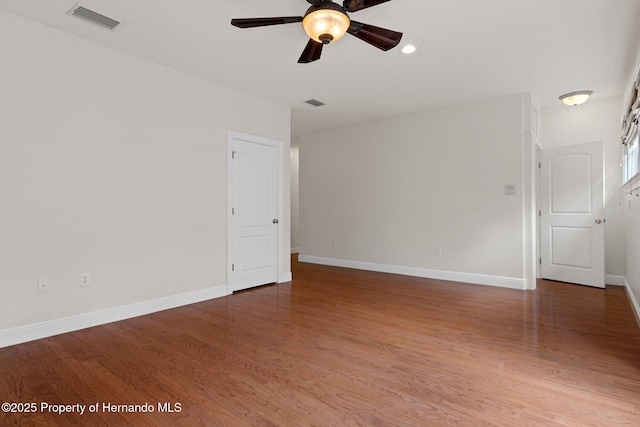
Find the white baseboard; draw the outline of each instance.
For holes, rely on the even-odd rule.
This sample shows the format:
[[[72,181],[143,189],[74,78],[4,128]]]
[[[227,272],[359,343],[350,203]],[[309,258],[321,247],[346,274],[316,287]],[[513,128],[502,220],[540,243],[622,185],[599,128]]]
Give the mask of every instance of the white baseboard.
[[[217,298],[228,295],[227,286],[223,285],[217,287],[170,296],[78,315],[8,329],[0,330],[0,348],[74,331],[165,310]]]
[[[292,246],[291,251],[292,254],[299,253],[299,247],[293,247]]]
[[[640,326],[640,306],[637,299],[632,291],[631,287],[625,277],[624,280],[624,286],[625,288],[633,309],[635,314],[635,316],[639,326]]]
[[[355,261],[327,258],[305,255],[299,255],[299,261],[303,262],[356,269],[388,273],[435,279],[453,281],[523,290],[526,290],[526,282],[524,279],[485,275],[453,272],[420,268]]]
[[[284,283],[292,281],[292,272],[288,272],[281,274],[280,278],[278,282],[279,283]]]
[[[625,281],[626,281],[624,276],[610,275],[605,275],[605,282],[607,285],[618,286],[625,286]]]

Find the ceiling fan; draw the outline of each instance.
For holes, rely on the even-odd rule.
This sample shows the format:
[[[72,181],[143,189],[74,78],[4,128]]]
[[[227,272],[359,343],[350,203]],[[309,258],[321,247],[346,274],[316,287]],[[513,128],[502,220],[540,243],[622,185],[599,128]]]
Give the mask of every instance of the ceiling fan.
[[[320,59],[323,46],[339,40],[346,32],[382,50],[386,51],[398,45],[402,37],[402,33],[350,20],[346,12],[356,12],[391,0],[344,0],[342,6],[330,0],[307,0],[311,5],[304,16],[232,19],[231,24],[240,28],[247,28],[294,23],[301,22],[305,32],[309,35],[310,39],[297,63],[309,63]]]

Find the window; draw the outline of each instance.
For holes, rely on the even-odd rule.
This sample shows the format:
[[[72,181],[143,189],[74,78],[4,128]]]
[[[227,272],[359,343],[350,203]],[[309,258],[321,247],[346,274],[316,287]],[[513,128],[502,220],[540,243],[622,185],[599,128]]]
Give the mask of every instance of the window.
[[[633,179],[640,176],[640,127],[639,123],[640,115],[640,73],[638,73],[633,84],[631,92],[628,101],[628,106],[625,110],[622,122],[622,184],[624,185]]]
[[[640,169],[639,156],[640,134],[636,131],[634,136],[628,143],[623,145],[623,164],[622,168],[623,178],[623,184],[625,184],[635,177],[638,173]]]

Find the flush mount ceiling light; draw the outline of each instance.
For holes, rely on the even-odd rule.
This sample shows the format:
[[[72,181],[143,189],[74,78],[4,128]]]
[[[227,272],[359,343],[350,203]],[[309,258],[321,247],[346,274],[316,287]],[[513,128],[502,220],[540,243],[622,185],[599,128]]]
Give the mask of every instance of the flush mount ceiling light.
[[[586,102],[590,97],[593,93],[593,91],[584,90],[582,91],[571,92],[558,97],[565,105],[572,106],[577,106],[582,104]]]

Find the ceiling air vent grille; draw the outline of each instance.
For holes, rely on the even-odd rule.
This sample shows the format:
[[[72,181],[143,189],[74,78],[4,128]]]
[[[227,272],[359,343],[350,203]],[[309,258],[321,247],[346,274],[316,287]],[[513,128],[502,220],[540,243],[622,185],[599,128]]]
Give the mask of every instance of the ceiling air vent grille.
[[[83,19],[108,29],[113,30],[122,23],[121,22],[86,8],[77,4],[69,11],[69,15],[76,16]]]
[[[313,106],[317,107],[325,105],[326,104],[318,100],[314,99],[310,99],[304,102]]]

